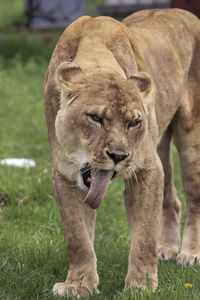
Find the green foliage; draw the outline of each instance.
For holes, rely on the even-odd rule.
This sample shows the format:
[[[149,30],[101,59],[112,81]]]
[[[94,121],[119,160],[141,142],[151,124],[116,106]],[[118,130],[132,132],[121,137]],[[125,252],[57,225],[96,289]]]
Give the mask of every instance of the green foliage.
[[[0,159],[11,157],[22,157],[34,159],[37,164],[35,168],[29,170],[10,167],[0,166],[0,205],[4,204],[0,209],[0,299],[5,300],[60,299],[53,296],[51,290],[55,282],[64,281],[67,273],[68,262],[63,231],[57,206],[54,196],[51,183],[51,157],[47,137],[43,109],[43,80],[48,63],[59,33],[43,33],[24,31],[16,32],[10,29],[9,24],[16,19],[23,19],[22,8],[22,1],[16,0],[0,1],[0,26],[8,31],[0,32],[0,101],[1,105],[0,114]],[[102,300],[109,299],[117,300],[142,299],[195,300],[200,299],[199,272],[199,267],[195,266],[188,269],[178,266],[171,262],[159,262],[159,289],[155,292],[123,293],[124,281],[127,269],[128,253],[130,245],[128,229],[123,202],[123,184],[119,179],[112,183],[102,204],[98,210],[95,245],[98,261],[98,269],[100,277],[100,295],[90,298]],[[175,181],[180,199],[184,202],[184,196],[180,181],[177,156],[175,152]],[[191,283],[193,288],[185,288],[184,283]]]
[[[89,0],[87,1],[88,5],[88,14],[92,16],[97,16],[97,6],[103,3],[103,0]]]
[[[26,20],[26,19],[23,14],[23,1],[19,0],[3,0],[1,1],[0,2],[0,29],[4,29],[10,26],[13,21],[17,20],[23,21]]]

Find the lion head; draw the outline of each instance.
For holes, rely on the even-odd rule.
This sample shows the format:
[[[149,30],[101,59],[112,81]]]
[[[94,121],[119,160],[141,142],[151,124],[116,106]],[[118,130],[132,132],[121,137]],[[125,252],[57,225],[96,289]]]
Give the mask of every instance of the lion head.
[[[60,104],[60,108],[57,115],[55,124],[57,140],[63,149],[67,158],[78,169],[78,181],[81,188],[89,188],[93,196],[95,189],[100,194],[99,199],[92,205],[95,209],[100,203],[106,188],[111,179],[116,175],[127,178],[134,172],[135,153],[136,153],[147,132],[147,113],[145,107],[145,103],[151,93],[152,87],[151,81],[147,73],[141,72],[128,79],[122,78],[119,74],[114,74],[106,70],[101,70],[85,74],[80,67],[72,63],[62,63],[58,69],[56,78],[61,95]],[[94,200],[86,199],[88,203]],[[99,185],[103,191],[98,190]]]

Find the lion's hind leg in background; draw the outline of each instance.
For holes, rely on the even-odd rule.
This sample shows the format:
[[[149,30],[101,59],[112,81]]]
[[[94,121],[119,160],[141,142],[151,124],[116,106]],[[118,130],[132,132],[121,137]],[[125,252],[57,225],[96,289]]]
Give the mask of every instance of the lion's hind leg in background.
[[[200,263],[200,91],[199,87],[200,79],[200,59],[199,55],[200,51],[200,41],[199,36],[196,36],[196,46],[194,51],[193,58],[188,76],[187,85],[183,94],[182,104],[177,113],[173,131],[175,144],[179,153],[182,180],[186,197],[185,224],[181,248],[177,258],[177,263],[189,266],[195,263]]]
[[[161,136],[158,143],[158,153],[162,163],[164,172],[164,194],[162,215],[158,254],[159,258],[163,260],[168,260],[172,259],[175,260],[179,250],[180,242],[180,213],[181,205],[177,195],[173,180],[173,168],[172,155],[170,149],[170,145],[172,137],[172,129],[170,125],[168,128]]]
[[[180,118],[177,123],[176,129],[175,140],[179,154],[180,160],[182,180],[186,197],[185,223],[184,228],[182,243],[180,252],[177,257],[177,263],[182,264],[189,266],[195,263],[200,263],[200,138],[200,118],[192,121],[195,123],[190,125],[192,126],[190,129],[184,126],[186,123]],[[199,111],[200,114],[200,108]]]

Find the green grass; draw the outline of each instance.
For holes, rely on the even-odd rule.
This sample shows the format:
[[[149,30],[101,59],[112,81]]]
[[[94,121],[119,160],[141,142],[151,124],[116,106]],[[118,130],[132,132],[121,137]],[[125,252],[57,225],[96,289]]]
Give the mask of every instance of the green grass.
[[[11,157],[22,157],[35,159],[37,167],[29,170],[0,166],[0,197],[6,204],[0,208],[0,299],[5,300],[58,299],[52,295],[51,290],[55,282],[63,281],[67,273],[68,262],[63,231],[57,206],[51,184],[51,157],[46,132],[43,110],[43,78],[54,46],[59,35],[57,32],[49,33],[40,33],[21,30],[17,32],[10,27],[12,21],[18,19],[23,20],[22,7],[22,1],[16,0],[0,1],[0,29],[5,29],[0,31],[0,101],[1,105],[0,114],[0,159]],[[100,295],[90,298],[103,300],[108,299],[118,300],[135,299],[151,299],[194,300],[200,299],[199,267],[185,268],[177,265],[172,262],[159,262],[159,287],[155,293],[145,292],[123,294],[124,279],[126,275],[128,255],[130,244],[128,229],[122,197],[123,193],[123,183],[118,179],[112,183],[102,204],[98,210],[95,245],[98,261],[98,270],[100,277]],[[180,199],[184,202],[184,197],[179,174],[177,154],[175,152],[175,181]],[[183,283],[192,283],[194,287],[186,289]],[[90,0],[90,9],[95,4]]]

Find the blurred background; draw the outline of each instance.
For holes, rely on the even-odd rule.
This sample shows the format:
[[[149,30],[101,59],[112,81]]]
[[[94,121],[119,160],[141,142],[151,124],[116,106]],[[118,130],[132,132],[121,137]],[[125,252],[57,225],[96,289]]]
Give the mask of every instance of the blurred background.
[[[176,7],[189,10],[198,16],[200,15],[200,0],[92,0],[44,0],[24,0],[24,12],[27,17],[27,21],[24,25],[30,26],[31,28],[44,29],[61,28],[66,26],[74,20],[80,16],[88,13],[93,15],[98,14],[110,15],[119,19],[124,17],[132,12],[144,9],[155,8],[161,8]],[[15,25],[22,26],[24,22],[16,21]]]

